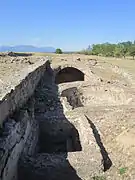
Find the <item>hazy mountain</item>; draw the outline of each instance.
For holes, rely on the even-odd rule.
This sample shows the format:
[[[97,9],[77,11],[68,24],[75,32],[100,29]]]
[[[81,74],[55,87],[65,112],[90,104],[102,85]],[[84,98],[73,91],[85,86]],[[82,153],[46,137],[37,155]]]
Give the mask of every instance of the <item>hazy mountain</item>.
[[[0,52],[12,51],[15,52],[55,52],[55,48],[51,47],[38,47],[30,45],[19,45],[15,46],[0,46]]]

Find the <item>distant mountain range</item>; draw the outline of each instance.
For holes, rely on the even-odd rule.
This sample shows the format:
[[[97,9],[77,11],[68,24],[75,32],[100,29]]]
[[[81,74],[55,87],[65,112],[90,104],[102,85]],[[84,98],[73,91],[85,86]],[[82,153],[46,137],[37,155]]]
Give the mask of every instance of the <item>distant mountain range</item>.
[[[5,52],[9,51],[18,52],[49,52],[47,53],[55,52],[55,48],[51,47],[38,47],[30,45],[18,45],[16,46],[0,46],[0,52]]]

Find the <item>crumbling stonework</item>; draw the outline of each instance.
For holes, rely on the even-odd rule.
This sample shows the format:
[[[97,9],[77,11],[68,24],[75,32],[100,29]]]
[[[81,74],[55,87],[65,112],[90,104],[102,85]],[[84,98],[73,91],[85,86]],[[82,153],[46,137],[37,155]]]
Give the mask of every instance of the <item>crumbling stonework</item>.
[[[37,85],[46,70],[47,64],[48,63],[45,63],[29,74],[21,81],[19,85],[16,86],[14,90],[10,90],[12,91],[4,97],[0,103],[0,121],[1,125],[2,123],[8,115],[15,111],[18,108],[22,107],[23,104],[27,102],[28,98],[33,94],[35,89]]]
[[[37,147],[38,139],[38,125],[35,120],[34,116],[32,116],[34,109],[29,108],[31,109],[25,110],[23,110],[19,111],[17,115],[16,114],[11,118],[7,118],[3,126],[3,129],[1,133],[0,140],[0,163],[0,175],[1,179],[6,180],[17,179],[17,175],[18,163],[22,151],[24,151],[24,153],[22,154],[33,155],[35,152]]]
[[[2,180],[6,180],[17,179],[17,175],[18,163],[21,154],[26,155],[32,155],[37,151],[38,147],[37,142],[38,144],[38,135],[39,137],[38,128],[38,124],[35,119],[34,108],[34,99],[28,99],[32,96],[35,89],[38,83],[45,72],[48,66],[47,62],[27,76],[15,89],[15,90],[5,96],[1,102],[0,107],[0,118],[2,126],[0,138],[0,176]]]

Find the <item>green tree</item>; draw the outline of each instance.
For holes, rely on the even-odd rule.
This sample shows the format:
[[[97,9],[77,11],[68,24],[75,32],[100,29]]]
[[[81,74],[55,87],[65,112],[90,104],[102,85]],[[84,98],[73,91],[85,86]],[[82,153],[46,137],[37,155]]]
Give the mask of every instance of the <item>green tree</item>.
[[[125,57],[128,53],[129,50],[132,46],[132,42],[129,41],[127,42],[118,43],[117,46],[119,47],[121,56],[123,56],[125,59]]]
[[[124,57],[124,59],[128,51],[127,47],[126,47],[122,44],[117,44],[115,47],[114,52],[114,56],[117,57]]]
[[[121,42],[116,44],[108,43],[108,42],[100,44],[94,44],[81,52],[83,54],[103,56],[110,57],[123,57],[125,58],[127,56],[132,56],[134,59],[135,55],[135,41],[131,42],[133,41],[128,41],[124,42]]]
[[[121,53],[124,58],[125,58],[128,52],[128,49],[125,47],[124,46],[121,50]]]
[[[131,57],[132,56],[134,60],[135,54],[135,46],[132,46],[129,53]]]
[[[101,44],[96,44],[92,46],[92,53],[93,55],[97,55],[108,56],[106,57],[110,56],[114,56],[114,54],[115,44],[105,43]]]
[[[116,46],[114,52],[114,56],[117,57],[121,57],[121,52],[120,48]]]
[[[63,53],[61,49],[59,48],[57,48],[55,52],[57,54],[62,54]]]

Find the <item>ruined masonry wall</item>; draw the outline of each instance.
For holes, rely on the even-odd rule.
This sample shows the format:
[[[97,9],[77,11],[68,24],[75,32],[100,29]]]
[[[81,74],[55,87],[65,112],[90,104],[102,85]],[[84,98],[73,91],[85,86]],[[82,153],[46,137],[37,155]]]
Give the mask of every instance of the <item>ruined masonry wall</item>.
[[[7,94],[0,103],[0,124],[1,126],[4,120],[5,120],[7,116],[13,112],[18,108],[22,107],[22,106],[26,101],[27,103],[28,98],[32,95],[39,81],[43,75],[46,70],[46,68],[49,64],[48,60],[47,62],[43,64],[35,70],[32,72],[26,75],[26,77],[21,81],[19,85],[16,86],[14,90]]]
[[[3,126],[1,130],[0,128],[0,180],[17,180],[17,172],[19,160],[21,156],[22,153],[26,155],[32,155],[37,151],[38,135],[38,125],[34,117],[34,99],[32,96],[37,85],[44,74],[46,70],[49,66],[49,62],[46,62],[38,68],[29,74],[28,75],[18,86],[16,86],[15,90],[8,94],[2,101],[0,105],[0,121]],[[23,106],[26,102],[28,99],[27,107]],[[14,111],[19,109],[18,113],[13,113]]]

